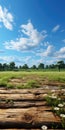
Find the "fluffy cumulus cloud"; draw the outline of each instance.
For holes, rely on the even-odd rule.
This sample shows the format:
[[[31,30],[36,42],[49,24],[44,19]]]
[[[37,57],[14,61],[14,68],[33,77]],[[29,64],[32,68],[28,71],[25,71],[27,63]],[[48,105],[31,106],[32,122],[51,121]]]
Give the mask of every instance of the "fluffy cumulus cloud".
[[[59,51],[60,54],[65,54],[65,47],[62,47]]]
[[[38,46],[47,36],[47,32],[44,30],[43,32],[39,32],[38,30],[34,28],[33,23],[32,25],[31,21],[27,21],[29,22],[26,24],[21,25],[21,33],[24,35],[22,36],[21,37],[16,39],[14,42],[14,40],[8,41],[10,42],[5,42],[5,45],[6,49],[11,49],[20,51],[23,50],[29,50]]]
[[[59,30],[60,26],[61,25],[56,25],[52,30],[52,32],[57,32]]]
[[[42,52],[38,53],[39,56],[44,57],[50,57],[54,56],[54,52],[55,54],[54,50],[54,46],[49,44],[46,49]]]
[[[0,6],[0,23],[4,23],[3,24],[5,27],[6,28],[10,30],[14,29],[13,28],[13,15],[9,12],[8,11],[6,8],[2,8],[2,6]]]
[[[60,48],[60,50],[56,51],[55,56],[57,59],[64,59],[65,61],[65,47],[61,47],[63,48]]]
[[[53,45],[49,45],[47,48],[47,50],[42,54],[45,56],[52,56],[54,51],[54,46]]]
[[[41,54],[41,56],[48,57],[56,58],[58,60],[64,59],[65,61],[65,47],[60,48],[58,51],[56,51],[54,46],[52,45],[48,45],[47,49],[43,52],[39,54]]]
[[[44,58],[44,63],[47,64],[51,64],[56,62],[60,60],[65,60],[65,47],[60,48],[57,52],[55,48],[55,47],[49,43],[49,45],[45,48],[47,49],[42,50],[35,54],[38,56],[40,56],[40,59],[42,59],[42,62]],[[49,59],[49,60],[48,61],[48,59]]]
[[[65,47],[61,47],[63,48],[60,48],[60,50],[56,52],[56,56],[59,57],[64,57],[65,53]]]

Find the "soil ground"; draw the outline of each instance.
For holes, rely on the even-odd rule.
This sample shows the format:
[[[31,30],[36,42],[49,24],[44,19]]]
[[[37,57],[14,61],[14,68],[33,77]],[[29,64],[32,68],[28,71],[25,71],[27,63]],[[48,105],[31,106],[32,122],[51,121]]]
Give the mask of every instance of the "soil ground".
[[[30,75],[28,76],[27,76],[20,78],[14,78],[9,80],[9,83],[12,83],[14,86],[19,84],[20,85],[24,85],[28,82],[31,81],[35,81],[39,84],[40,88],[41,86],[44,87],[44,85],[52,86],[56,86],[60,87],[61,86],[65,87],[65,82],[61,82],[53,80],[49,80],[49,79],[45,77],[44,79],[42,76],[33,75],[35,76]]]

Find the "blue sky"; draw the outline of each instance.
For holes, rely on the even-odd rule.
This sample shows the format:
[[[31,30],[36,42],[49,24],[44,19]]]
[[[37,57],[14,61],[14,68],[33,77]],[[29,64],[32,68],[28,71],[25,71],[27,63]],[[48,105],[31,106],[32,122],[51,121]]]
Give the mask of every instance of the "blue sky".
[[[37,65],[42,62],[42,63],[47,64],[51,64],[55,63],[60,60],[65,60],[65,0],[14,0],[9,1],[7,0],[1,0],[0,3],[0,63],[8,63],[12,61],[14,61],[18,66],[20,65],[27,64],[30,66],[34,65],[33,64]]]

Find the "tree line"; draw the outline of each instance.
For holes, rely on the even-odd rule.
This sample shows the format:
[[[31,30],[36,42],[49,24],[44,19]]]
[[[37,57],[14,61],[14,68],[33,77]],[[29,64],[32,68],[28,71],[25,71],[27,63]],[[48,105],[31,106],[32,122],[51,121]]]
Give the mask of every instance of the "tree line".
[[[38,66],[34,65],[31,67],[30,67],[26,64],[22,65],[24,66],[19,65],[21,66],[16,66],[15,62],[10,62],[9,64],[5,63],[1,64],[3,63],[0,63],[0,71],[11,71],[16,70],[14,71],[21,70],[26,70],[31,69],[35,70],[38,69],[36,70],[43,69],[54,69],[58,68],[59,72],[61,68],[64,69],[65,69],[65,65],[64,61],[59,61],[55,64],[45,65],[44,63],[40,63]]]

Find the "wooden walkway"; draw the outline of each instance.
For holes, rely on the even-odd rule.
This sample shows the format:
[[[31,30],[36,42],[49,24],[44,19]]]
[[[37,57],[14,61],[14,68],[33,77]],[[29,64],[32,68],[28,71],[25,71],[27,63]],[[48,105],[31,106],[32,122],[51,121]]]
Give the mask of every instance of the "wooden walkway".
[[[46,90],[42,88],[32,89],[12,89],[8,90],[1,88],[0,91],[0,130],[2,129],[2,130],[6,129],[7,130],[20,130],[18,129],[23,130],[35,130],[33,129],[37,130],[41,130],[41,126],[46,125],[48,128],[48,130],[53,130],[57,127],[57,129],[55,130],[62,130],[60,118],[58,116],[54,115],[51,109],[52,108],[48,106],[45,100],[45,95],[51,90]],[[52,125],[55,128],[53,129],[52,129]]]

